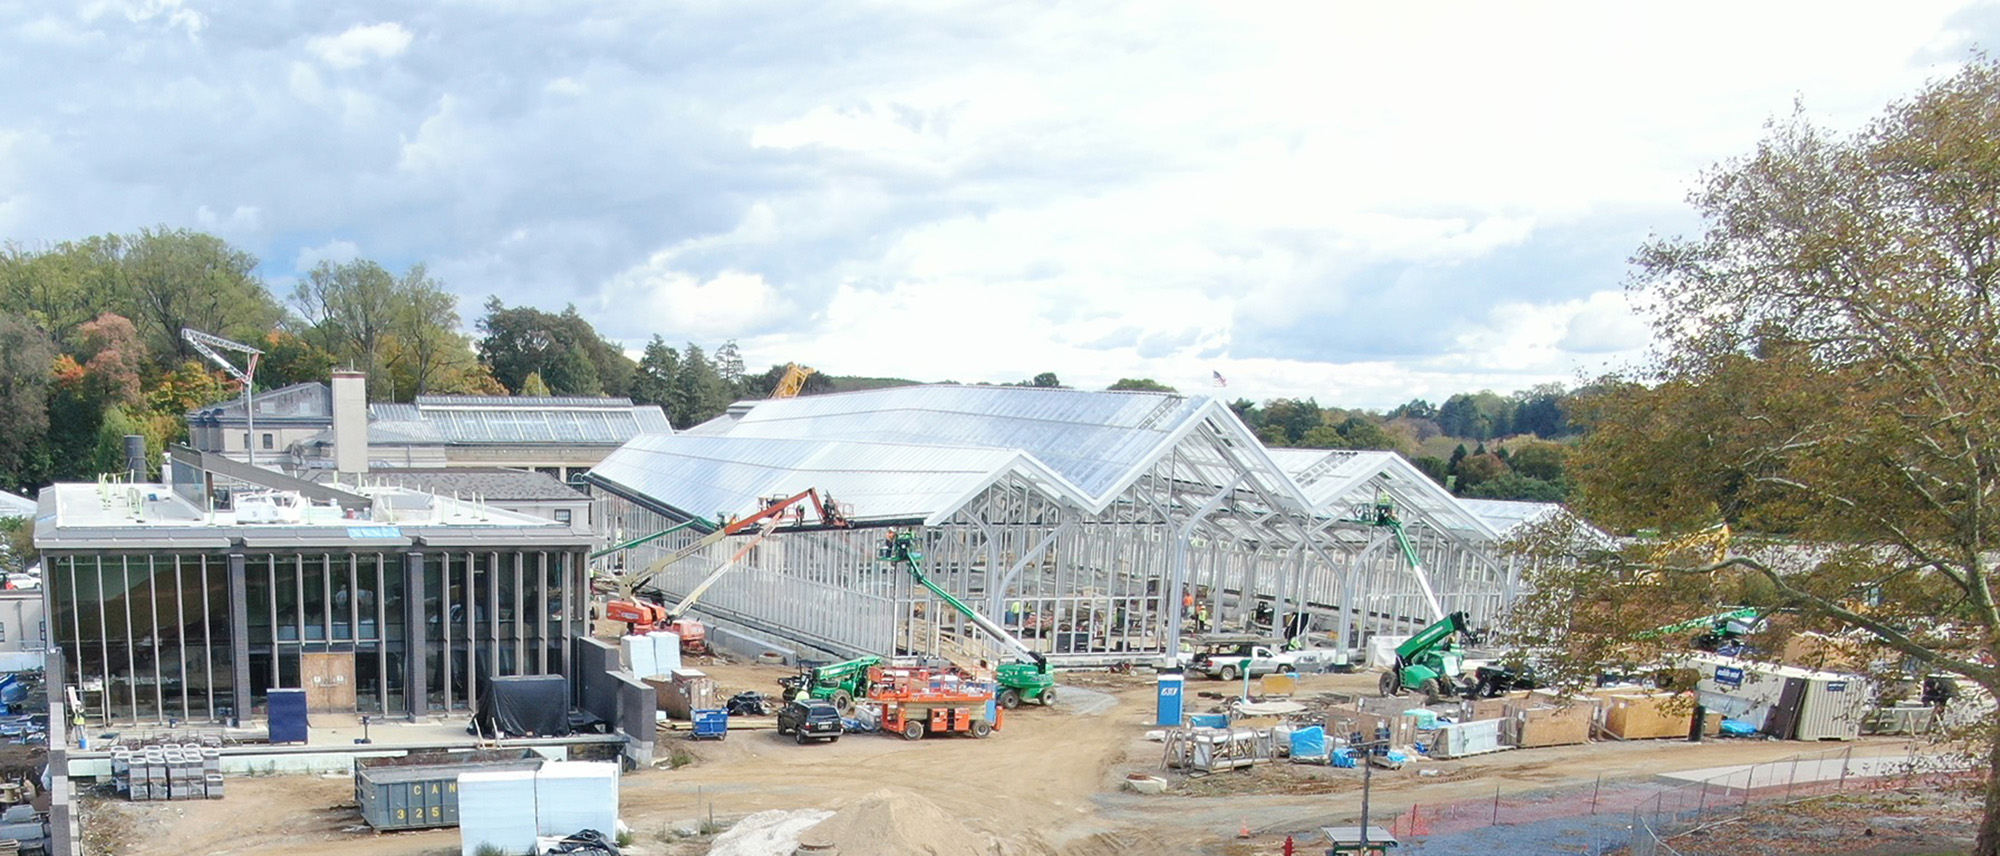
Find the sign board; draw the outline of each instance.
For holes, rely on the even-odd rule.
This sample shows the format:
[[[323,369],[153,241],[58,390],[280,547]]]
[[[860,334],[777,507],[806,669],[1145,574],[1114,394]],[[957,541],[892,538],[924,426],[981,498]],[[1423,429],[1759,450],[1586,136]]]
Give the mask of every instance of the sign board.
[[[1843,681],[1831,681],[1826,686],[1826,691],[1830,693],[1843,693],[1847,686],[1847,682]]]
[[[355,539],[373,539],[402,538],[399,527],[389,526],[375,526],[373,527],[348,527],[348,537]]]
[[[1745,674],[1743,668],[1720,666],[1716,670],[1714,680],[1717,685],[1730,688],[1741,688]]]

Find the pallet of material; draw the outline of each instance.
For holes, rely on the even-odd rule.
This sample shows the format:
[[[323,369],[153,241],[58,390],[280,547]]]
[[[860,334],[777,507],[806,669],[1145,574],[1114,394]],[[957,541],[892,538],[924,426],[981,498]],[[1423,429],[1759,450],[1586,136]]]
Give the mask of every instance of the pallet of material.
[[[1390,744],[1394,746],[1409,746],[1415,742],[1418,729],[1417,717],[1401,713],[1383,714],[1348,708],[1335,707],[1327,709],[1327,727],[1332,735],[1343,739],[1353,732],[1360,732],[1365,740],[1374,740],[1379,728],[1387,727],[1390,731]]]
[[[1691,728],[1695,701],[1684,694],[1664,693],[1631,693],[1608,696],[1604,717],[1605,732],[1622,739],[1686,738]],[[1710,735],[1719,734],[1721,715],[1711,715],[1705,718],[1704,733]]]
[[[1438,758],[1457,758],[1514,748],[1501,741],[1505,719],[1496,718],[1441,726],[1436,731],[1435,741],[1429,754]]]

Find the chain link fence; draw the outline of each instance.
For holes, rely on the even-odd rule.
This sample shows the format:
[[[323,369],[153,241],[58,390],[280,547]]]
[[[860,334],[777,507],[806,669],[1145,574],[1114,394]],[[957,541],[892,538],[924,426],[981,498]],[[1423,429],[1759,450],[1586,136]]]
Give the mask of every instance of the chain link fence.
[[[1713,777],[1662,791],[1632,809],[1628,854],[1632,856],[1682,856],[1669,842],[1704,827],[1740,819],[1752,809],[1787,804],[1835,794],[1888,789],[1941,787],[1983,774],[1950,756],[1922,754],[1914,743],[1905,754],[1857,757],[1852,746],[1794,756],[1786,759],[1727,770]]]
[[[1394,816],[1388,828],[1412,852],[1436,851],[1443,844],[1425,839],[1468,834],[1500,846],[1527,846],[1530,839],[1562,839],[1568,852],[1607,853],[1624,851],[1637,856],[1681,856],[1667,841],[1706,826],[1737,819],[1753,808],[1790,803],[1831,794],[1890,788],[1926,788],[1950,784],[1981,773],[1949,758],[1921,753],[1915,743],[1901,752],[1883,746],[1845,746],[1748,766],[1727,768],[1710,777],[1678,785],[1647,781],[1599,781],[1591,788],[1520,794],[1494,793],[1492,797],[1417,805]],[[1464,847],[1451,847],[1437,852],[1459,852]]]

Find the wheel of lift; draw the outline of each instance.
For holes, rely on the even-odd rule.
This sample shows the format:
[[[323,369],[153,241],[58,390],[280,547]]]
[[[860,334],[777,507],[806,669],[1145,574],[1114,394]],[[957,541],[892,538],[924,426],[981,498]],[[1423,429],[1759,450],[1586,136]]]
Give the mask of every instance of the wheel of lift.
[[[989,737],[993,730],[991,723],[983,720],[975,720],[971,723],[970,730],[971,735],[975,738],[984,738]]]
[[[1017,709],[1021,703],[1021,694],[1017,689],[1009,687],[1001,690],[998,700],[999,706],[1009,710]]]
[[[1056,699],[1056,689],[1052,686],[1043,691],[1039,698],[1042,705],[1047,706],[1053,706]]]
[[[902,736],[907,740],[918,740],[924,737],[926,728],[921,721],[912,719],[906,721],[902,730]]]

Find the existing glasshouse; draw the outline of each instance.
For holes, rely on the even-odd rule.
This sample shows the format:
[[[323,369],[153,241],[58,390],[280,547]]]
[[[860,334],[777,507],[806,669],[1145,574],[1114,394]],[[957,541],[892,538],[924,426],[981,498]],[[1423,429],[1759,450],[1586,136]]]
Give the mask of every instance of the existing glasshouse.
[[[764,497],[817,489],[836,498],[852,523],[850,528],[805,527],[768,536],[701,598],[699,612],[832,653],[939,653],[969,640],[963,623],[900,569],[877,561],[877,544],[895,528],[918,529],[931,575],[1057,663],[1115,662],[1160,656],[1200,629],[1310,630],[1358,648],[1370,634],[1405,634],[1434,620],[1437,609],[1467,610],[1479,624],[1497,615],[1510,588],[1505,565],[1493,556],[1498,532],[1396,455],[1387,453],[1267,450],[1223,402],[1202,396],[1008,387],[919,386],[741,404],[720,418],[684,433],[638,437],[592,470],[610,539],[631,540],[697,517],[737,516],[756,510]],[[652,583],[670,598],[683,595],[743,544],[733,538],[663,570]],[[621,572],[637,573],[696,538],[697,525],[618,556]],[[1421,577],[1373,512],[1379,498],[1392,503],[1422,562]]]

